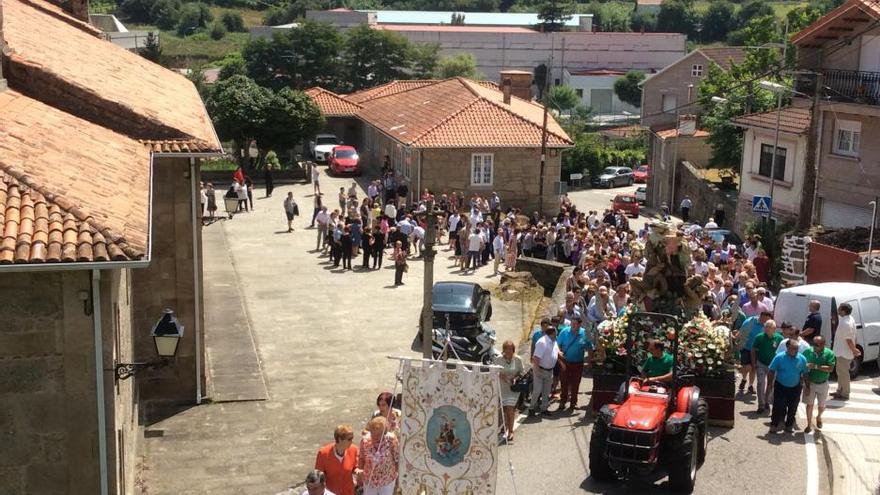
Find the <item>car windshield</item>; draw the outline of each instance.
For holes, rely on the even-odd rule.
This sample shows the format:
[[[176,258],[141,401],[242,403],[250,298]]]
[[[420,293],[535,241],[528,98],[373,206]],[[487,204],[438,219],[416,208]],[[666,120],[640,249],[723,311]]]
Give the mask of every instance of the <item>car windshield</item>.
[[[648,167],[644,165],[637,168],[639,169],[636,169],[640,172],[646,172],[648,171]]]
[[[318,145],[331,144],[337,144],[337,140],[335,136],[319,136],[316,140],[316,144]]]
[[[460,307],[471,307],[471,302],[472,292],[466,288],[457,290],[448,288],[444,288],[440,289],[436,288],[433,292],[432,299],[433,305]]]
[[[630,203],[635,201],[633,197],[627,196],[621,196],[616,199],[617,202],[626,203]]]
[[[602,173],[603,174],[610,174],[612,175],[617,173],[617,169],[612,167],[607,167],[609,168],[604,169]]]
[[[335,152],[335,156],[338,158],[357,158],[357,152],[353,150],[340,150]]]

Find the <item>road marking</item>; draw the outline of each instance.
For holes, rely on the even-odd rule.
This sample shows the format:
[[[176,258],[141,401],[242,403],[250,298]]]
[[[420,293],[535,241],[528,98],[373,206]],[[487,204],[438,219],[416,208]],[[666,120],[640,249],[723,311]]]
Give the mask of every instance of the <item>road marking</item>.
[[[804,435],[805,441],[807,471],[806,469],[806,495],[818,495],[819,478],[818,459],[816,446],[813,433]]]
[[[855,409],[880,411],[880,402],[873,403],[855,400],[852,400],[855,394],[852,394],[849,401],[835,400],[830,400],[826,401],[826,411],[834,411],[840,408]],[[880,419],[879,417],[874,419]]]
[[[519,414],[514,421],[513,430],[515,432],[525,418],[527,418],[527,415],[521,414]]]
[[[850,424],[839,424],[833,423],[831,424],[824,424],[823,428],[820,431],[824,433],[838,433],[869,436],[880,436],[880,427],[872,426],[865,426]]]
[[[851,390],[859,390],[872,391],[876,389],[880,389],[880,385],[877,385],[871,382],[866,383],[860,382],[851,382],[850,385]]]
[[[855,412],[827,410],[823,414],[823,420],[834,419],[860,421],[878,421],[878,415],[874,413],[857,413]]]

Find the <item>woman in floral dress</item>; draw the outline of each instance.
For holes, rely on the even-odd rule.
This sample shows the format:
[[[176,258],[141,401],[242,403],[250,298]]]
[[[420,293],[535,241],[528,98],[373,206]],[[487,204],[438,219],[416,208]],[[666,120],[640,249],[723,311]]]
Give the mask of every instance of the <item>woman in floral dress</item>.
[[[358,452],[358,467],[355,471],[360,483],[364,488],[363,495],[392,495],[394,490],[398,475],[399,451],[399,444],[397,438],[387,430],[387,424],[385,418],[377,417],[370,420],[367,425],[367,432],[362,438]]]
[[[506,249],[505,262],[505,267],[507,271],[514,270],[517,258],[519,229],[517,228],[512,231],[509,236]]]

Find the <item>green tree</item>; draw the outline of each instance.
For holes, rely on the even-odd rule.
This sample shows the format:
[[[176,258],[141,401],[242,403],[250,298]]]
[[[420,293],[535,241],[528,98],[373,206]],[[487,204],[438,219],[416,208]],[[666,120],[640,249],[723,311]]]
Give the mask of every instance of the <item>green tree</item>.
[[[239,12],[228,11],[223,13],[220,19],[226,29],[230,32],[247,32],[242,16]]]
[[[227,79],[218,81],[210,92],[206,102],[206,107],[217,131],[222,140],[232,140],[235,155],[243,166],[242,152],[265,124],[265,111],[274,101],[273,93],[269,90],[260,86],[245,76],[237,75]]]
[[[158,63],[162,53],[158,38],[153,31],[149,31],[145,40],[144,46],[139,49],[139,54],[143,57],[153,62]]]
[[[816,21],[824,14],[820,6],[816,4],[809,4],[811,5],[801,6],[790,10],[786,15],[786,19],[788,22],[790,33],[795,33],[802,30]]]
[[[290,88],[284,88],[276,93],[271,94],[266,107],[262,109],[263,122],[254,135],[258,151],[258,167],[262,166],[268,153],[272,150],[281,151],[291,149],[300,144],[308,137],[313,136],[324,124],[324,119],[320,111],[311,98],[303,92],[294,90]]]
[[[548,67],[544,64],[540,64],[534,68],[533,73],[534,83],[538,91],[538,98],[542,100],[543,96],[546,86],[548,78]]]
[[[614,84],[614,91],[617,96],[622,102],[627,103],[637,108],[641,106],[642,90],[640,83],[646,79],[645,73],[638,71],[628,71],[625,75],[617,79]]]
[[[460,53],[453,56],[441,57],[438,62],[435,72],[435,77],[439,79],[445,79],[455,77],[463,77],[471,79],[478,79],[482,78],[476,68],[476,59],[471,53]]]
[[[413,77],[419,79],[428,79],[434,76],[434,72],[436,71],[439,59],[439,44],[435,43],[426,43],[422,44],[410,44],[409,57],[411,65],[411,72]]]
[[[345,81],[350,87],[354,91],[381,84],[397,79],[405,78],[409,63],[407,55],[409,49],[407,40],[394,31],[376,30],[364,23],[350,30],[347,34],[345,42],[345,53],[343,59],[345,74]]]
[[[601,5],[601,14],[600,18],[601,22],[598,26],[602,32],[625,32],[630,31],[631,19],[633,10],[630,4],[625,4],[618,2],[607,2]]]
[[[657,25],[657,13],[653,11],[640,10],[632,13],[630,25],[632,31],[637,32],[655,32]]]
[[[666,32],[681,33],[690,36],[695,32],[695,27],[698,17],[692,0],[667,0],[662,3],[657,18],[657,30],[660,32]]]
[[[710,4],[703,18],[702,22],[703,26],[702,37],[704,41],[721,41],[726,39],[728,34],[736,26],[736,20],[734,14],[735,9],[733,4],[727,0],[714,0]]]
[[[553,31],[559,31],[563,29],[566,22],[571,19],[575,11],[575,3],[571,0],[547,0],[539,6],[538,17],[541,22],[540,24],[542,31],[550,32]]]
[[[220,70],[218,76],[218,80],[228,79],[236,75],[247,75],[247,66],[240,52],[234,52],[227,55],[220,61],[218,63]]]
[[[179,36],[186,36],[199,29],[207,27],[213,19],[213,15],[206,4],[198,2],[184,4],[181,9],[178,17],[177,32]]]
[[[223,23],[218,21],[216,21],[211,25],[209,33],[211,38],[216,41],[222,39],[228,33]]]
[[[563,112],[572,110],[580,103],[580,99],[572,87],[565,85],[552,86],[547,93],[546,104],[562,113]]]
[[[331,90],[339,89],[341,75],[339,71],[343,41],[341,36],[336,29],[328,24],[311,21],[305,21],[298,26],[280,33],[275,33],[271,39],[254,39],[249,41],[242,50],[242,56],[247,67],[247,74],[262,86],[278,89],[285,87],[305,88],[313,86],[321,86]]]
[[[283,3],[269,8],[263,18],[263,22],[269,26],[273,26],[287,24],[291,23],[300,18],[304,18],[307,10],[322,10],[329,8],[339,7],[342,5],[336,5],[331,2],[332,6],[318,0],[294,0],[292,1]]]
[[[464,25],[465,23],[465,17],[463,13],[457,13],[453,12],[451,16],[450,24],[453,25]]]
[[[749,0],[742,4],[737,15],[737,25],[741,28],[746,26],[751,20],[760,17],[771,16],[775,15],[773,9],[768,3],[763,0]]]
[[[121,16],[128,22],[146,24],[152,22],[151,14],[151,10],[154,4],[155,0],[123,0],[120,4],[119,11]]]
[[[156,0],[150,11],[150,16],[154,24],[159,28],[163,30],[173,30],[177,24],[182,4],[180,0]]]

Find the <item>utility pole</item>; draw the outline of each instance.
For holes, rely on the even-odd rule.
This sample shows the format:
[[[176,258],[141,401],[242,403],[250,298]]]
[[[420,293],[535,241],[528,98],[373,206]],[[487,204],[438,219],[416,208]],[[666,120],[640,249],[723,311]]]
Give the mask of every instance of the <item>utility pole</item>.
[[[772,221],[773,216],[774,198],[775,173],[778,159],[780,125],[782,106],[782,91],[777,92],[777,109],[774,141],[773,154],[771,162],[769,195],[770,199],[770,211],[769,216]],[[785,33],[782,45],[782,50],[781,67],[785,67],[787,53],[788,31],[788,23],[786,19],[785,29]],[[775,228],[775,223],[770,224]],[[779,75],[783,75],[781,69]]]
[[[549,64],[545,72],[544,83],[544,87],[541,94],[542,98],[543,112],[543,117],[540,160],[539,181],[539,190],[538,195],[539,209],[543,214],[544,184],[544,179],[546,163],[546,151],[548,136],[548,106],[547,102],[549,83],[552,76],[552,72],[555,40],[551,35],[551,51]]]
[[[434,248],[436,237],[436,222],[438,214],[435,210],[433,198],[429,198],[426,203],[426,223],[425,246],[422,254],[424,263],[423,305],[421,319],[421,332],[423,356],[426,359],[432,359],[433,318],[432,303],[433,273],[435,253]]]
[[[822,117],[822,110],[820,104],[820,92],[824,85],[824,77],[822,73],[815,73],[815,85],[811,105],[811,119],[807,139],[807,147],[805,159],[805,168],[803,192],[797,223],[797,228],[804,231],[811,226],[813,220],[812,216],[818,177],[818,162],[820,155],[818,148],[820,141],[820,136],[818,136],[819,122]]]

